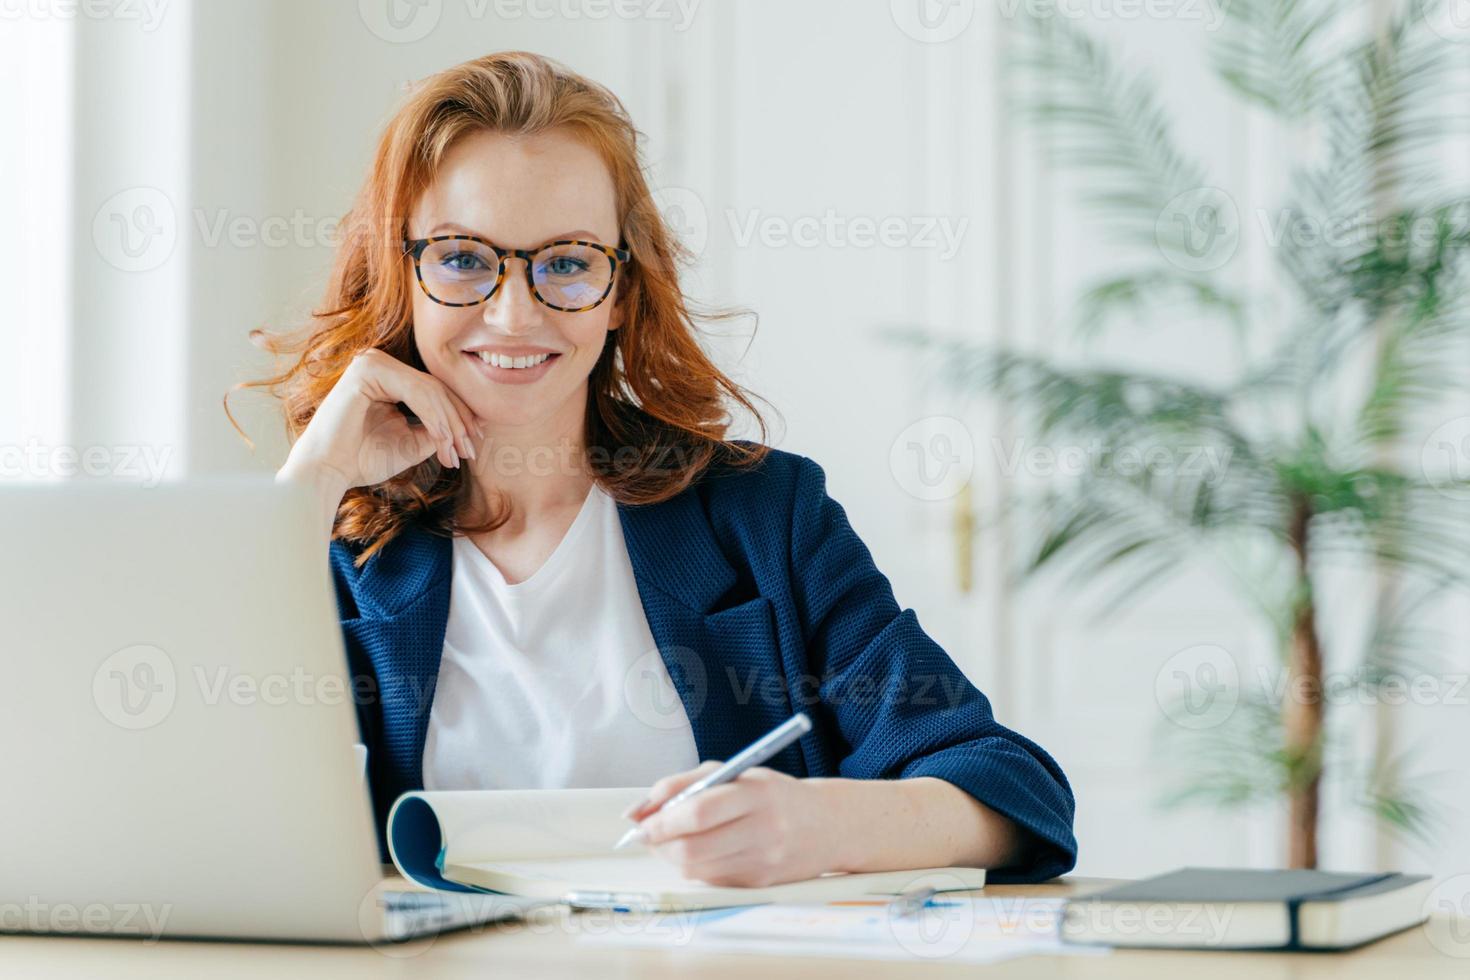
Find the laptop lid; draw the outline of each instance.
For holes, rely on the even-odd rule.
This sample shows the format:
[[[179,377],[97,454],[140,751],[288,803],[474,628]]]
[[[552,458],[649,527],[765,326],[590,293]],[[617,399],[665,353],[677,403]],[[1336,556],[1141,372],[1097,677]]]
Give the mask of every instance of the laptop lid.
[[[6,804],[0,811],[0,930],[364,941],[377,929],[372,892],[382,879],[370,804],[353,745],[360,740],[325,544],[314,529],[314,503],[305,489],[264,476],[198,478],[151,486],[113,481],[0,486],[0,664],[0,744]]]

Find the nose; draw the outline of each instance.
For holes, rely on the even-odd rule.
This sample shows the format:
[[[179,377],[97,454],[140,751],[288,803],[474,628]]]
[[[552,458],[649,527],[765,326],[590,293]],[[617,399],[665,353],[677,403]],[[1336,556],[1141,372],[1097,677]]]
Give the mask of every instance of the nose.
[[[543,307],[532,295],[522,263],[527,261],[515,256],[506,258],[505,280],[483,305],[483,319],[486,324],[505,334],[518,334],[531,332],[536,328],[543,314]]]

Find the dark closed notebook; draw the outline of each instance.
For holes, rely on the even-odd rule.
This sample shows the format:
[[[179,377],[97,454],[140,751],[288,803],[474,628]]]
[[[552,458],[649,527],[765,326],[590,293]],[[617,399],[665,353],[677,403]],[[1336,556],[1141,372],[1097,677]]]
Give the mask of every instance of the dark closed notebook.
[[[1361,874],[1298,870],[1188,868],[1068,901],[1060,932],[1066,942],[1120,946],[1222,949],[1292,949],[1335,950],[1351,948],[1424,922],[1425,901],[1432,886],[1429,876],[1392,873]]]

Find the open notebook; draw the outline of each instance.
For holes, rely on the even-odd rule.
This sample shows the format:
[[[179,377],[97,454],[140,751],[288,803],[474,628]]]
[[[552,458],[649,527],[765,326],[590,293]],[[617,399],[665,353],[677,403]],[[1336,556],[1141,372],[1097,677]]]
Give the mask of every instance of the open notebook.
[[[405,793],[396,800],[388,816],[388,849],[402,875],[428,887],[458,891],[489,891],[533,897],[665,911],[675,911],[772,902],[824,902],[872,894],[895,895],[911,887],[922,876],[942,871],[954,890],[982,887],[986,871],[976,868],[919,869],[859,874],[830,873],[813,879],[762,888],[718,887],[682,877],[674,866],[639,844],[614,853],[611,847],[632,824],[620,814],[647,793],[646,787],[544,790],[422,791]]]

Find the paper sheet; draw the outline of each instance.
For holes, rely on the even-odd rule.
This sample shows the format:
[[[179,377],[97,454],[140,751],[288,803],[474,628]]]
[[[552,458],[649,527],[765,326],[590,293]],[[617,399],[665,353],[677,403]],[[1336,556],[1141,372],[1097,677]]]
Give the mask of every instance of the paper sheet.
[[[937,960],[972,963],[990,963],[1025,955],[1106,955],[1107,949],[1064,945],[1058,938],[1057,928],[1064,899],[1052,898],[938,896],[917,913],[903,918],[888,911],[887,903],[855,901],[806,905],[778,904],[628,918],[616,928],[578,935],[581,943],[629,947],[894,960]]]

